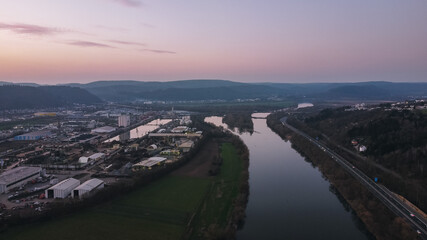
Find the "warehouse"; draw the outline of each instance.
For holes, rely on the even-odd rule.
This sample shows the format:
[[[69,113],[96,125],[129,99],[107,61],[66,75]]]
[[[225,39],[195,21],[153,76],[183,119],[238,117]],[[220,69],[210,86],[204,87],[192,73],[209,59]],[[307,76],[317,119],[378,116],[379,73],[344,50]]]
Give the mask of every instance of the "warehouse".
[[[0,177],[0,193],[5,193],[9,192],[9,190],[23,185],[29,181],[30,181],[39,177],[42,170],[40,167],[19,167],[12,169],[1,174]]]
[[[105,127],[101,127],[91,130],[92,133],[110,133],[115,131],[116,129],[116,128],[109,126],[103,126]]]
[[[84,164],[89,162],[90,161],[97,161],[105,157],[105,154],[103,153],[95,153],[88,157],[85,157],[83,156],[79,158],[78,162]]]
[[[53,134],[49,131],[35,131],[37,132],[32,132],[20,135],[14,137],[14,140],[38,140],[45,137],[51,136]]]
[[[168,158],[160,157],[152,157],[150,158],[142,161],[138,163],[133,165],[132,167],[134,171],[136,171],[142,169],[146,169],[146,168],[150,169],[154,166],[156,165],[160,165],[164,163],[167,159]]]
[[[80,181],[76,179],[72,178],[71,178],[64,180],[46,190],[45,189],[45,194],[46,198],[65,198],[71,193],[73,189],[80,185]]]
[[[104,187],[104,181],[94,178],[95,179],[91,179],[85,182],[76,188],[72,191],[72,197],[75,198],[82,198],[92,193],[98,189],[100,189]]]

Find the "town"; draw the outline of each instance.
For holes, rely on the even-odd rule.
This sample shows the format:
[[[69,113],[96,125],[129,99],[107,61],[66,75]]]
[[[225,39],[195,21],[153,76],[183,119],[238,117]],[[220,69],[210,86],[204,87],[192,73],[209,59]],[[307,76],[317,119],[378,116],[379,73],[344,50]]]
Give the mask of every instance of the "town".
[[[143,111],[126,107],[102,106],[79,106],[72,109],[49,109],[50,111],[3,112],[2,122],[5,127],[1,130],[0,155],[1,172],[0,179],[0,219],[5,219],[22,211],[31,211],[38,212],[45,211],[52,202],[82,199],[89,197],[95,192],[120,182],[127,181],[137,174],[143,175],[159,168],[165,168],[170,164],[176,162],[189,151],[202,136],[202,132],[191,127],[190,112],[182,111]]]

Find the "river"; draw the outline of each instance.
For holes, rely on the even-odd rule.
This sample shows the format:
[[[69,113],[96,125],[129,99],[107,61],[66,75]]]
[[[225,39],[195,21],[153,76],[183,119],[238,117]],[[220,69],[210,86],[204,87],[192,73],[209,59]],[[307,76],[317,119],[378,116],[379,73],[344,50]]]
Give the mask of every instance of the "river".
[[[265,119],[253,119],[254,127],[254,134],[233,132],[239,135],[248,147],[250,152],[249,180],[250,190],[249,200],[246,211],[247,217],[243,228],[237,232],[237,239],[287,239],[291,240],[298,239],[326,239],[330,240],[337,239],[355,240],[372,238],[358,218],[351,211],[341,199],[339,195],[335,194],[329,182],[324,178],[319,170],[313,166],[291,147],[291,142],[283,140],[268,127]],[[204,121],[213,123],[218,126],[223,125],[221,117],[208,117]],[[255,117],[266,117],[267,113],[256,113]]]
[[[140,138],[155,130],[164,125],[172,121],[172,119],[155,119],[150,122],[140,126],[134,128],[126,132],[106,140],[105,142],[120,141],[128,140],[129,139]]]

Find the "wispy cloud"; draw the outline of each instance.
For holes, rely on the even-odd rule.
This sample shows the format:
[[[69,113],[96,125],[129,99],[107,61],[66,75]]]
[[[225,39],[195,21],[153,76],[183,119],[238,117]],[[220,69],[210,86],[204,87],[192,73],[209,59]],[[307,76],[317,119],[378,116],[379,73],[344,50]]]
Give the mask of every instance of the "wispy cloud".
[[[119,44],[126,45],[141,46],[145,46],[147,45],[143,43],[133,42],[126,41],[116,40],[109,40],[109,42]]]
[[[138,7],[142,6],[142,3],[140,1],[136,0],[110,0],[113,1],[128,7]]]
[[[0,29],[7,30],[11,31],[18,34],[22,34],[39,35],[39,36],[46,35],[53,35],[58,33],[65,32],[66,31],[55,28],[40,26],[39,25],[25,24],[19,23],[13,24],[1,23],[0,21]]]
[[[172,51],[165,50],[151,49],[143,49],[140,51],[153,52],[151,53],[166,54],[177,54],[176,52]]]
[[[82,47],[87,47],[104,48],[116,48],[114,47],[106,44],[94,42],[88,41],[69,41],[71,42],[67,42],[67,44]]]

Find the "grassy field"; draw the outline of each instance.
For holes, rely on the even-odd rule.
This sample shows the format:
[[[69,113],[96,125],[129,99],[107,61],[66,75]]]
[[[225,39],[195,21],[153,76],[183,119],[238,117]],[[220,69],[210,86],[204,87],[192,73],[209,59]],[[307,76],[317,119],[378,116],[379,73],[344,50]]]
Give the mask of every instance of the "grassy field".
[[[235,199],[239,192],[240,178],[243,167],[243,163],[237,154],[235,148],[229,143],[223,143],[221,153],[223,160],[220,174],[214,178],[211,186],[210,191],[192,225],[194,226],[194,232],[190,239],[204,239],[204,232],[210,227],[214,226],[222,230],[226,226],[233,207],[233,199]]]
[[[192,228],[191,239],[203,239],[203,232],[209,225],[216,224],[224,228],[231,213],[233,200],[238,193],[240,174],[243,165],[234,148],[231,144],[227,143],[222,145],[223,164],[219,175],[207,178],[169,175],[149,185],[108,203],[104,203],[97,207],[52,221],[13,228],[4,234],[0,235],[0,239],[18,240],[53,239],[86,239],[90,240],[109,239],[179,239]],[[190,229],[186,226],[194,214]]]
[[[92,240],[105,239],[179,239],[185,231],[187,222],[196,209],[205,194],[210,183],[210,179],[196,179],[188,177],[172,176],[168,176],[143,188],[109,203],[102,204],[98,207],[53,221],[44,223],[20,227],[12,229],[2,236],[0,238],[9,240],[16,239],[53,239],[57,238],[64,239],[88,239]]]

